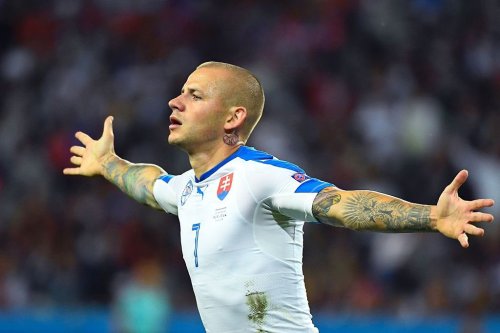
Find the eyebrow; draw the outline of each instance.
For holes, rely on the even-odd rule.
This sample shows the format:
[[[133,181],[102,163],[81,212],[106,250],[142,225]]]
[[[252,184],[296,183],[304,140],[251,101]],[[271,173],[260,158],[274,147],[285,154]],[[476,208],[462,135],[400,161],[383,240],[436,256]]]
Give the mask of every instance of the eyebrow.
[[[184,86],[181,90],[181,93],[183,93],[187,90],[188,93],[191,94],[195,93],[196,92],[202,94],[203,94],[203,91],[199,90],[201,89],[195,88],[184,88]]]

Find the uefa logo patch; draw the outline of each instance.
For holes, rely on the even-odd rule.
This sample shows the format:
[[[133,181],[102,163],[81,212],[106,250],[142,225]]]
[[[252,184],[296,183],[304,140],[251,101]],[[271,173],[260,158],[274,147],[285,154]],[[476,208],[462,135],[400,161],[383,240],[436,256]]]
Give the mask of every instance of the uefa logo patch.
[[[308,179],[310,179],[311,178],[303,173],[296,173],[292,175],[292,178],[301,183]]]
[[[233,177],[233,173],[232,173],[220,178],[219,185],[217,191],[217,196],[220,200],[224,200],[224,199],[227,195],[231,189],[232,185]]]
[[[186,202],[188,198],[191,194],[193,190],[193,184],[191,180],[189,180],[189,181],[186,185],[186,186],[183,191],[181,197],[181,205],[183,206]]]

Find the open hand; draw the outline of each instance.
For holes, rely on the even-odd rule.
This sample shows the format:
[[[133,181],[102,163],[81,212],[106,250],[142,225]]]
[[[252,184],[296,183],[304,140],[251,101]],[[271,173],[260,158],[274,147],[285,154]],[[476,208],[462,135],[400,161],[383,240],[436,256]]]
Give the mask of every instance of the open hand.
[[[75,136],[84,146],[72,146],[69,151],[74,154],[70,160],[76,167],[68,168],[63,169],[63,173],[67,175],[80,175],[87,176],[102,175],[103,165],[107,158],[114,155],[114,137],[112,125],[113,118],[112,116],[108,116],[105,121],[102,136],[97,140],[92,139],[90,136],[80,131],[75,134]]]
[[[469,173],[465,170],[461,170],[454,179],[444,190],[440,196],[436,208],[437,216],[437,220],[436,224],[438,231],[450,238],[457,239],[460,243],[462,247],[467,248],[469,245],[467,235],[480,236],[484,236],[484,229],[477,227],[472,223],[483,222],[492,222],[494,218],[493,215],[476,211],[486,207],[490,207],[494,205],[493,199],[480,199],[469,201],[461,199],[458,195],[458,190],[462,184],[466,181]]]

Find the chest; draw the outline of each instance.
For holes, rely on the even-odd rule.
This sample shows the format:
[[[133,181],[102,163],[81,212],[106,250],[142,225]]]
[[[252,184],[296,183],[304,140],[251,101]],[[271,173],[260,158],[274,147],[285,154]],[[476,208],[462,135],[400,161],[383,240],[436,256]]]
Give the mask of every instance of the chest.
[[[252,231],[252,218],[256,205],[243,180],[234,173],[230,173],[200,186],[189,180],[181,194],[178,209],[178,214],[181,230],[181,241],[184,258],[189,270],[201,267],[215,256],[220,256],[244,247],[251,247],[253,242]]]

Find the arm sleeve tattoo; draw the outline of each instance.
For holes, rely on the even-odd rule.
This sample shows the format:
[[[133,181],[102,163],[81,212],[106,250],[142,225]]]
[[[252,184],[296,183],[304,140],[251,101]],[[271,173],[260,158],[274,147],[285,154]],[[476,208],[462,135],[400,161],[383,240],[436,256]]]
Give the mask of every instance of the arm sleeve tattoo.
[[[159,167],[151,164],[134,164],[117,157],[108,160],[104,167],[104,177],[132,198],[141,203],[157,209],[162,209],[156,201],[153,194],[153,184],[160,175],[166,172]]]
[[[396,232],[410,232],[433,231],[430,215],[431,206],[410,203],[400,199],[376,192],[360,190],[358,191],[342,191],[335,188],[326,188],[318,194],[313,203],[313,213],[318,220],[324,223],[339,226],[345,227],[356,230],[366,230]]]

